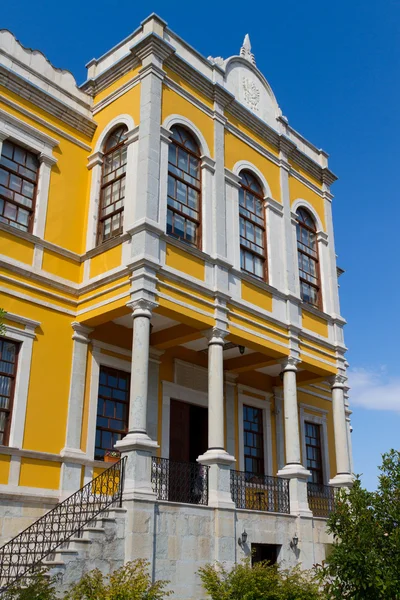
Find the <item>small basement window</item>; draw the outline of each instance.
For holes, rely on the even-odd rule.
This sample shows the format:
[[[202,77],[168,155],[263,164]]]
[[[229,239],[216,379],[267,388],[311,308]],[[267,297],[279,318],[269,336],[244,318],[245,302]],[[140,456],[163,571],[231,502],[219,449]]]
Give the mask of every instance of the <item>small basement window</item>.
[[[252,556],[252,565],[253,565],[259,562],[267,561],[271,564],[276,564],[277,562],[281,547],[281,545],[269,544],[262,544],[258,543],[254,544],[252,542],[251,546]]]

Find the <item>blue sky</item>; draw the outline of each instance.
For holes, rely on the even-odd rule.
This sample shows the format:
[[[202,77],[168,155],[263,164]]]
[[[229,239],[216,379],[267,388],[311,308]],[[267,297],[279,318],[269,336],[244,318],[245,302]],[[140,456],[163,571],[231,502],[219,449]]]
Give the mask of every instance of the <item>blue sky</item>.
[[[400,307],[399,242],[400,211],[398,194],[400,121],[399,101],[400,91],[400,4],[398,0],[317,0],[270,2],[256,0],[252,3],[227,1],[199,3],[177,1],[135,2],[123,0],[113,3],[99,0],[95,3],[72,0],[58,4],[48,0],[37,3],[16,0],[2,3],[0,27],[10,29],[25,46],[40,49],[58,67],[71,70],[80,84],[86,77],[84,66],[92,57],[99,56],[135,29],[143,18],[154,11],[166,20],[168,25],[205,56],[227,56],[238,53],[245,33],[249,33],[258,66],[269,82],[289,123],[316,145],[329,152],[331,169],[340,177],[332,188],[338,264],[347,271],[340,280],[342,313],[349,322],[345,332],[351,370],[353,421],[353,444],[355,471],[362,474],[366,486],[374,489],[380,455],[392,447],[399,448],[400,402],[399,338],[400,328],[397,311]]]

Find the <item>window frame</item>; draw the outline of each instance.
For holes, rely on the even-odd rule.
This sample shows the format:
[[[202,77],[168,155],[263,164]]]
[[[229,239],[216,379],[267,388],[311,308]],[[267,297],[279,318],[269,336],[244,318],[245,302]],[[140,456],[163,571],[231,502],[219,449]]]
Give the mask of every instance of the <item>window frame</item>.
[[[310,483],[315,483],[319,485],[323,485],[325,480],[324,471],[323,457],[322,440],[322,425],[308,421],[306,417],[304,423],[305,447],[306,451],[305,460],[305,468],[310,471],[311,475]],[[308,447],[317,448],[319,457],[320,468],[308,467],[308,460],[307,451]],[[312,437],[307,435],[307,426],[314,428],[317,433],[317,437],[313,437],[318,443],[314,445],[307,444],[307,437]],[[315,472],[318,476],[319,481],[313,481],[313,475]]]
[[[328,433],[327,422],[328,410],[320,408],[304,403],[300,403],[300,419],[302,463],[306,463],[305,422],[320,425],[322,459],[323,469],[323,484],[327,485],[330,479],[330,457],[328,443]],[[312,414],[311,411],[318,414]]]
[[[20,355],[22,348],[22,342],[13,339],[8,336],[0,336],[0,342],[8,342],[16,346],[16,359],[14,365],[14,373],[12,376],[12,381],[9,399],[10,397],[8,410],[0,408],[0,413],[7,412],[8,414],[5,428],[3,432],[3,443],[0,443],[0,446],[9,447],[10,436],[15,402],[15,394],[17,387],[17,381],[20,359]],[[10,376],[9,374],[3,373],[0,372],[0,376]]]
[[[298,206],[296,209],[296,238],[297,260],[297,264],[299,280],[300,296],[303,303],[309,306],[322,310],[322,286],[320,266],[320,256],[318,240],[317,223],[315,218],[311,211],[306,207],[302,206]],[[316,266],[316,275],[317,284],[313,284],[302,277],[300,273],[299,256],[300,254],[306,256],[315,262]],[[314,234],[315,238],[316,257],[309,253],[299,248],[299,243],[300,243],[304,246],[301,241],[299,241],[298,232],[298,228],[302,228],[301,227]],[[302,289],[302,282],[317,290],[317,302],[316,304],[309,302],[303,298]],[[299,214],[300,210],[308,214],[314,225],[313,228],[307,225],[302,221],[300,221]]]
[[[108,242],[121,236],[124,232],[124,224],[126,189],[128,162],[128,146],[126,143],[127,139],[126,137],[129,132],[128,126],[124,123],[119,123],[109,131],[102,143],[102,148],[105,148],[109,139],[120,129],[125,129],[124,133],[125,137],[123,141],[116,144],[106,151],[102,152],[102,160],[99,191],[99,201],[97,219],[96,246],[100,246]],[[122,199],[122,207],[112,212],[104,217],[101,216],[103,206],[102,205],[104,198],[104,193],[107,188],[111,186],[111,190],[114,184],[123,180],[125,178],[125,184],[124,195]],[[106,158],[124,146],[126,147],[126,156],[125,169],[124,173],[111,181],[104,183]],[[120,231],[116,234],[104,239],[104,229],[103,224],[106,219],[111,219],[114,215],[122,213]]]
[[[94,452],[95,460],[105,460],[100,458],[96,458],[96,447],[97,449],[96,441],[97,431],[108,431],[112,433],[121,433],[122,435],[121,440],[123,435],[127,433],[129,429],[129,418],[130,396],[130,387],[131,373],[123,369],[119,369],[115,367],[112,367],[107,365],[101,364],[99,368],[98,390],[97,395],[99,401],[100,393],[101,377],[102,371],[111,372],[111,371],[126,374],[127,386],[127,400],[120,402],[126,406],[126,420],[125,418],[126,427],[124,431],[101,426],[98,425],[98,417],[100,416],[98,410],[98,403],[96,409],[96,420],[95,439],[95,443]],[[113,450],[113,448],[109,448],[111,449],[106,449],[106,451]],[[111,418],[104,415],[102,415],[106,418]]]
[[[245,472],[259,477],[265,475],[265,440],[263,410],[264,409],[244,403],[243,404],[243,434],[244,440],[243,451]],[[245,436],[246,433],[256,434],[254,435],[261,437],[261,444],[260,448],[262,456],[258,457],[254,457],[251,455],[246,454],[246,448],[250,446],[246,443]],[[245,423],[249,420],[245,418],[246,409],[250,409],[259,412],[260,418],[260,431],[256,433],[245,429]],[[251,471],[247,471],[246,466],[246,458],[250,458],[253,463],[254,458],[256,462],[258,462],[260,467],[259,472]],[[251,446],[251,448],[255,448],[257,451],[257,446]]]
[[[170,129],[170,139],[167,160],[167,194],[166,217],[166,231],[167,235],[193,248],[202,249],[202,244],[203,231],[202,218],[203,186],[201,148],[199,143],[191,129],[185,125],[178,123],[174,123]],[[168,203],[169,196],[168,189],[170,175],[175,181],[179,181],[197,192],[198,196],[198,221],[192,218],[178,209],[170,207]],[[199,188],[197,188],[177,175],[171,172],[169,166],[170,165],[169,156],[170,148],[173,144],[198,160],[199,182]],[[168,233],[168,211],[178,214],[184,219],[196,224],[196,243],[194,244],[172,233]],[[183,144],[176,140],[173,136],[174,129],[181,129],[191,138],[198,148],[198,155],[189,149]],[[189,177],[194,177],[188,173]]]
[[[9,178],[13,174],[25,181],[34,184],[34,193],[32,199],[32,209],[19,203],[4,196],[0,195],[4,201],[12,204],[18,208],[20,207],[29,212],[28,223],[27,230],[15,226],[16,221],[12,221],[11,223],[0,222],[26,233],[33,233],[36,210],[37,200],[39,189],[39,176],[41,168],[41,162],[39,153],[28,148],[20,143],[16,142],[11,138],[7,138],[2,141],[0,153],[1,158],[3,154],[4,143],[8,143],[13,145],[13,157],[16,148],[20,149],[36,158],[38,163],[36,173],[35,181],[29,179],[5,166],[0,164],[0,168],[3,168],[8,174]],[[11,189],[11,188],[6,188],[14,192],[16,191]]]
[[[238,205],[239,219],[239,236],[240,258],[240,271],[260,281],[268,283],[268,265],[267,242],[267,223],[265,205],[265,194],[264,187],[258,176],[248,168],[242,168],[238,175],[240,180],[239,189]],[[254,251],[242,244],[242,236],[240,232],[240,222],[241,218],[252,223],[253,226],[260,228],[262,227],[255,221],[241,214],[240,194],[241,190],[250,193],[261,202],[263,219],[264,224],[262,228],[263,232],[262,236],[263,242],[263,254]],[[242,267],[242,252],[249,252],[249,253],[263,260],[262,273],[264,274],[260,277]],[[243,174],[251,176],[258,185],[262,193],[258,194],[253,190],[244,184],[242,176]]]
[[[238,467],[240,471],[245,471],[244,454],[244,442],[243,411],[243,405],[251,406],[262,409],[263,415],[264,451],[264,475],[273,476],[273,467],[272,434],[271,411],[271,400],[274,394],[267,392],[262,392],[261,390],[240,384],[237,386],[238,392],[238,426],[239,430]],[[254,393],[259,397],[253,397]]]

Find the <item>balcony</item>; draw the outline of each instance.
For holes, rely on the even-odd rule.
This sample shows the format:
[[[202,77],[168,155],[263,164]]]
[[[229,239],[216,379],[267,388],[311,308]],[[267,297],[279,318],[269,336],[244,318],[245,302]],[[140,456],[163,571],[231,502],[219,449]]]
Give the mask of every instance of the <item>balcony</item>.
[[[260,476],[245,472],[231,470],[231,492],[232,498],[237,508],[252,510],[257,510],[267,512],[284,513],[286,514],[290,513],[289,493],[289,481],[281,478],[269,476]]]
[[[331,486],[327,486],[322,484],[311,483],[307,483],[308,501],[310,509],[315,517],[328,518],[331,513],[334,509],[335,503],[335,488]]]
[[[152,471],[151,476],[152,486],[158,500],[201,505],[208,505],[208,477],[209,467],[198,463],[182,462],[173,461],[165,458],[152,457]]]

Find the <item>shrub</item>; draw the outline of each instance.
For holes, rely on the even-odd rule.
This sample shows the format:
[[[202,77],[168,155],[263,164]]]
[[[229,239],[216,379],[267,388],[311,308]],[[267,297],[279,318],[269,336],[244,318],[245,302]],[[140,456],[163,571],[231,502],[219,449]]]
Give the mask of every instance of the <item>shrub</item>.
[[[288,570],[281,570],[276,566],[261,562],[251,566],[250,559],[246,559],[229,570],[219,563],[214,565],[209,564],[199,570],[199,574],[204,588],[213,600],[321,600],[322,598],[313,576],[308,571],[301,571],[299,566]]]
[[[168,582],[164,581],[157,581],[152,584],[149,572],[149,563],[142,559],[131,562],[116,570],[111,574],[105,577],[97,568],[83,576],[79,582],[71,586],[70,590],[64,595],[64,600],[163,600],[172,592],[167,592],[165,588]]]
[[[23,578],[16,582],[5,591],[2,600],[57,600],[55,589],[55,578],[50,578],[46,575],[47,571],[45,568],[35,570],[27,579]]]

